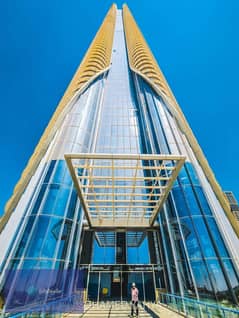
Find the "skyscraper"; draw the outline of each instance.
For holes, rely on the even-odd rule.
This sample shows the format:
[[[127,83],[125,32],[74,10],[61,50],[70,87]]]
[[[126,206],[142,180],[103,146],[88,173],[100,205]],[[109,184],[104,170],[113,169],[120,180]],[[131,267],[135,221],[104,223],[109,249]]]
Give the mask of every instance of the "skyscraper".
[[[160,293],[164,292],[201,299],[239,304],[239,280],[238,276],[239,260],[239,226],[230,210],[229,205],[161,71],[127,6],[120,11],[113,4],[56,110],[6,206],[0,225],[0,265],[0,288],[4,289],[8,278],[6,272],[12,269],[36,269],[55,270],[82,269],[85,298],[90,300],[125,299],[129,297],[131,283],[136,282],[143,300],[155,300]],[[15,279],[11,276],[11,293],[15,292]],[[32,271],[32,277],[28,277],[33,287],[37,279]],[[25,301],[30,302],[32,289],[25,296]]]

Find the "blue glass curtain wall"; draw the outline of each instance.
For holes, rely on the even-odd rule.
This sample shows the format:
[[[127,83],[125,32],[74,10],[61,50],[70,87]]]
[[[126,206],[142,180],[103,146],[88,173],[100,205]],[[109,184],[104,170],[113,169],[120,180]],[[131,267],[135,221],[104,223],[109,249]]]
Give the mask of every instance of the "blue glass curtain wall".
[[[97,119],[97,109],[99,102],[98,100],[102,93],[103,85],[103,76],[102,76],[92,84],[90,88],[77,98],[73,104],[69,113],[65,118],[56,138],[53,142],[51,154],[51,158],[58,158],[51,160],[46,164],[35,190],[35,199],[32,204],[27,206],[20,239],[13,253],[7,268],[8,271],[13,269],[22,270],[33,269],[44,270],[50,270],[54,271],[75,268],[78,254],[80,236],[82,221],[82,210],[79,203],[78,197],[66,164],[64,157],[64,153],[74,151],[85,151],[89,152],[92,146],[94,135],[93,127]],[[17,290],[14,291],[14,284],[12,284],[13,293],[17,293]],[[34,286],[34,277],[32,277],[32,283]],[[49,281],[49,286],[54,282]],[[4,284],[7,285],[8,279]],[[31,275],[35,275],[33,271]]]
[[[231,257],[225,244],[198,177],[193,166],[190,162],[186,162],[177,179],[169,196],[166,206],[159,214],[160,234],[162,238],[162,244],[164,251],[164,263],[166,266],[170,287],[172,292],[181,293],[191,296],[205,298],[209,298],[220,301],[238,302],[238,293],[239,286],[238,275],[233,265]],[[160,102],[164,112],[170,115],[162,99],[158,97],[144,80],[135,74],[134,79],[137,95],[140,118],[140,124],[141,134],[144,138],[144,144],[147,152],[160,153],[171,153],[170,145],[164,129],[170,129],[170,123],[166,128],[160,117],[159,110],[159,104],[156,100]],[[170,131],[171,136],[176,146],[178,142],[173,131]]]
[[[81,218],[81,210],[77,201],[77,195],[72,183],[66,164],[63,160],[54,160],[49,163],[42,183],[39,188],[34,204],[32,205],[31,212],[26,218],[26,224],[23,233],[13,257],[7,270],[9,274],[5,283],[5,286],[11,285],[11,289],[7,293],[6,303],[13,300],[15,294],[19,294],[19,279],[22,279],[22,274],[18,276],[19,271],[15,271],[15,276],[13,276],[13,270],[17,270],[26,271],[27,279],[26,283],[30,292],[30,286],[34,287],[41,278],[41,271],[52,270],[52,274],[58,270],[69,269],[76,266],[77,237],[79,234]],[[32,301],[36,301],[36,298],[31,298],[26,290],[24,298],[27,304]],[[47,287],[54,286],[54,275],[48,278]],[[39,301],[40,294],[36,296]]]

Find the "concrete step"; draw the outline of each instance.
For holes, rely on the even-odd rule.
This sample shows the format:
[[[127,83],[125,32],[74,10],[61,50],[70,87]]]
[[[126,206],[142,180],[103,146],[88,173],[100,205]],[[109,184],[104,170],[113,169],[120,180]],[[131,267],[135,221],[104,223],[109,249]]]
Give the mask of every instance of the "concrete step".
[[[85,305],[84,308],[84,313],[82,314],[73,314],[67,313],[69,314],[64,315],[64,318],[99,318],[124,318],[129,317],[129,316],[131,312],[131,308],[130,304],[96,304],[94,305]],[[142,318],[148,318],[152,317],[150,314],[145,311],[141,305],[139,305],[139,317]]]

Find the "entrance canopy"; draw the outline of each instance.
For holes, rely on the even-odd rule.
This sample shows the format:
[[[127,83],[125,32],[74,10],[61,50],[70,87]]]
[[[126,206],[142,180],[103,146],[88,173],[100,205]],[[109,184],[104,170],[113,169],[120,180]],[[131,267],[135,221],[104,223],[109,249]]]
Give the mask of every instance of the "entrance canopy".
[[[80,153],[78,154],[66,154],[65,157],[69,170],[83,207],[84,211],[90,227],[150,227],[154,225],[155,221],[182,166],[186,157],[173,155],[135,154],[120,154]]]

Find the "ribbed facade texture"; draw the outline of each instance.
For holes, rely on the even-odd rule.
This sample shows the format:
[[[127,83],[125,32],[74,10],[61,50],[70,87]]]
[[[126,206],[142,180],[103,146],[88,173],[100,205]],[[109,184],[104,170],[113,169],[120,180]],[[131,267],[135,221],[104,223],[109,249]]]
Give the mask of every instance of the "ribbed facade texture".
[[[0,224],[0,289],[5,287],[8,269],[82,269],[84,274],[84,298],[90,300],[129,299],[131,282],[136,282],[142,300],[155,300],[163,292],[221,303],[239,304],[239,280],[238,276],[239,262],[239,227],[227,201],[161,71],[127,6],[120,10],[113,4],[85,56],[27,166],[8,203]],[[90,216],[86,214],[65,159],[66,154],[89,154],[88,165],[92,164],[91,154],[120,155],[129,167],[117,170],[117,174],[103,181],[99,178],[106,162],[101,158],[102,166],[97,168],[98,182],[95,173],[82,185],[87,187],[87,182],[94,184],[94,191],[88,186],[88,196],[93,196],[92,204]],[[142,158],[139,168],[133,169],[133,155],[142,156],[160,155],[170,158],[183,158],[184,163],[170,189],[163,198],[163,205],[147,226],[141,226],[141,215],[145,220],[154,201],[157,205],[168,169],[174,168],[169,165],[163,169],[157,179],[153,159],[148,163]],[[119,226],[116,219],[125,215],[130,226]],[[141,184],[130,184],[138,170]],[[77,172],[82,179],[85,175],[79,159]],[[92,226],[88,220],[98,217],[98,226]],[[108,204],[113,206],[114,216],[109,213]],[[127,204],[133,208],[126,215]],[[157,180],[158,189],[151,181]],[[145,208],[145,199],[150,203]],[[14,279],[11,287],[14,294]],[[132,187],[133,193],[128,197]],[[97,206],[93,208],[94,201]]]

